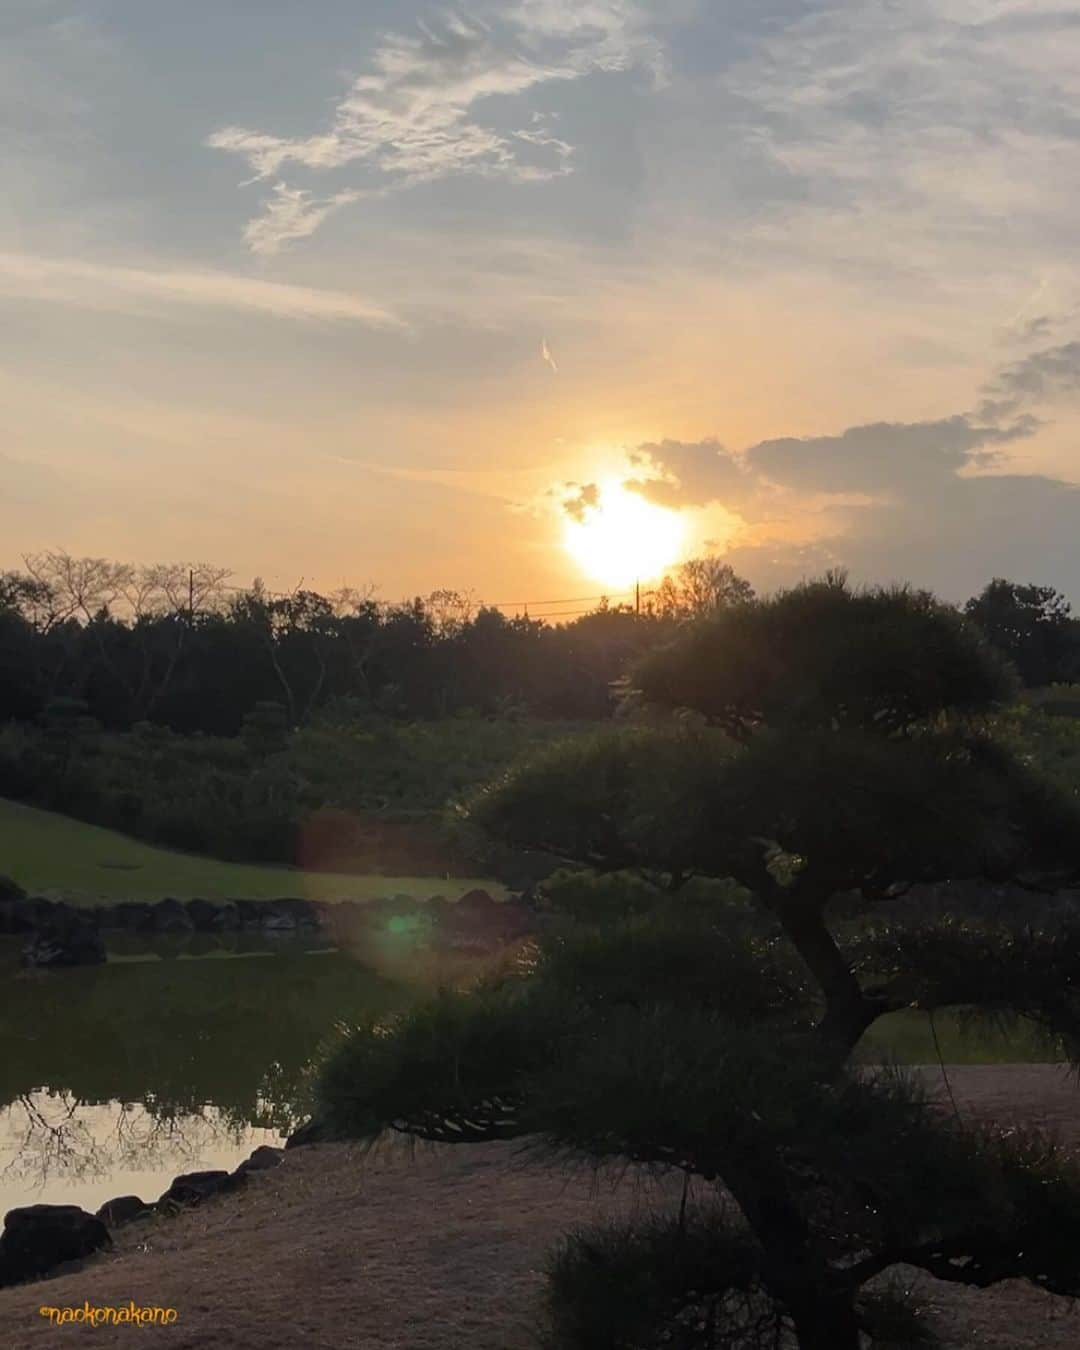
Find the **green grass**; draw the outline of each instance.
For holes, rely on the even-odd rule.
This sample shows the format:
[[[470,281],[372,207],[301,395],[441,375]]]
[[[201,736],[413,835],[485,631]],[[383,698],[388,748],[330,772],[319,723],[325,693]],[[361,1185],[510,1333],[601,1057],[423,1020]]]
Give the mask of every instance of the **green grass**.
[[[891,1061],[907,1065],[935,1065],[940,1057],[945,1064],[962,1065],[1059,1062],[1063,1056],[1055,1046],[1049,1045],[1032,1024],[1022,1019],[1007,1027],[996,1026],[986,1019],[973,1018],[955,1010],[941,1010],[932,1021],[926,1012],[906,1010],[882,1017],[865,1035],[856,1050],[856,1058],[863,1063]]]
[[[455,898],[476,885],[500,898],[505,890],[489,879],[338,874],[301,871],[295,868],[231,863],[154,847],[120,834],[47,811],[0,799],[0,875],[8,875],[29,892],[88,904],[133,900],[153,901],[169,896],[181,899],[271,899],[294,895],[321,901],[345,899],[365,900],[387,895],[406,894],[424,897],[439,893]]]

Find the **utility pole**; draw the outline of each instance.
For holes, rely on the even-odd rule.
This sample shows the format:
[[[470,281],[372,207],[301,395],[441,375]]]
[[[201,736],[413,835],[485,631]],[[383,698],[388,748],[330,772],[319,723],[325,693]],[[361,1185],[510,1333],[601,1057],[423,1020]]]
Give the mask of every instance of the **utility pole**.
[[[189,620],[189,626],[193,627],[194,619],[194,577],[193,568],[189,568],[189,604],[188,608]]]
[[[640,617],[640,580],[635,580],[635,615]]]

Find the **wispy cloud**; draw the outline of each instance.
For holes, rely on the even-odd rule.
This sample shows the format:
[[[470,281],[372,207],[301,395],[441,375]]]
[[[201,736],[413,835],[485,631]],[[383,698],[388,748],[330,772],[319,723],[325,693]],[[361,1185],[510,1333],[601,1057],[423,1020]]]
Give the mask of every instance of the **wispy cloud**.
[[[412,33],[387,35],[373,53],[369,70],[355,79],[336,107],[330,128],[310,136],[282,137],[234,125],[210,135],[207,145],[243,156],[257,180],[280,179],[266,211],[246,228],[248,245],[265,255],[315,231],[330,211],[359,195],[359,187],[316,202],[278,177],[293,168],[321,172],[353,166],[365,172],[364,189],[384,192],[465,173],[523,182],[549,179],[570,172],[574,146],[552,133],[535,114],[526,127],[501,131],[476,119],[477,106],[494,96],[515,97],[545,83],[575,80],[598,71],[620,71],[639,64],[656,70],[658,54],[633,0],[522,0],[487,14],[448,17],[437,27],[421,22]]]
[[[378,327],[403,327],[403,323],[392,311],[377,303],[349,293],[307,287],[216,271],[154,270],[24,254],[0,253],[0,294],[106,310],[144,309],[148,306],[185,306],[218,308],[261,313],[296,320],[352,322]]]
[[[1080,31],[1071,12],[1032,0],[907,0],[899,5],[840,0],[830,5],[791,5],[788,17],[758,31],[742,58],[720,78],[732,100],[727,142],[753,187],[738,202],[764,228],[755,235],[760,248],[824,262],[849,275],[858,266],[881,276],[890,268],[909,283],[919,273],[948,282],[993,270],[991,283],[1007,274],[1017,286],[1059,255],[1077,204],[1076,169],[1080,159]]]
[[[985,397],[979,411],[986,417],[999,417],[1013,414],[1022,407],[1043,402],[1051,402],[1063,396],[1080,392],[1080,341],[1074,340],[1033,352],[1001,370],[984,388]]]
[[[343,206],[356,201],[361,194],[356,191],[343,191],[325,199],[313,199],[310,192],[279,182],[275,184],[273,196],[264,204],[263,214],[252,219],[245,228],[244,237],[253,253],[263,256],[270,256],[280,251],[286,244],[308,237],[317,231],[328,217]]]

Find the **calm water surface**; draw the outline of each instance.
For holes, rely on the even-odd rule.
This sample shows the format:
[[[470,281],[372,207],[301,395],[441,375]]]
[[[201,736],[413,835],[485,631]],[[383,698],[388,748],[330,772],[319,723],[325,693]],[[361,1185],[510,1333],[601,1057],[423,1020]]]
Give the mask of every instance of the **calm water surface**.
[[[91,1209],[122,1193],[155,1200],[178,1172],[220,1167],[232,1168],[259,1143],[279,1143],[304,1114],[305,1069],[339,1023],[406,1005],[411,987],[343,953],[239,935],[227,948],[199,938],[137,945],[119,935],[106,966],[41,973],[18,971],[18,943],[4,940],[0,947],[0,1211],[26,1203],[76,1203]]]

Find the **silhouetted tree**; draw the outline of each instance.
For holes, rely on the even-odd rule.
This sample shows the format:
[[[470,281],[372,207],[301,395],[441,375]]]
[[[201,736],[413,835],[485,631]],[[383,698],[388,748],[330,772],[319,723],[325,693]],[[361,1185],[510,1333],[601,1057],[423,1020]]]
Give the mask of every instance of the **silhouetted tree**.
[[[1080,674],[1080,624],[1072,617],[1069,602],[1054,588],[1030,584],[1022,585],[995,577],[982,592],[965,603],[964,612],[981,628],[993,645],[1005,654],[1016,668],[1024,684],[1031,687],[1076,680]]]
[[[419,1006],[389,1025],[354,1032],[322,1070],[320,1108],[335,1133],[372,1137],[391,1129],[441,1141],[534,1135],[553,1155],[652,1164],[717,1186],[715,1203],[628,1226],[576,1235],[550,1263],[548,1344],[570,1350],[776,1345],[785,1326],[804,1350],[857,1350],[875,1323],[867,1282],[901,1264],[977,1289],[1013,1277],[1062,1294],[1079,1295],[1080,1171],[1041,1139],[996,1136],[943,1117],[901,1075],[853,1070],[848,1060],[863,1034],[883,1013],[959,1002],[1032,1017],[1080,1058],[1080,923],[1056,928],[1034,904],[1013,923],[906,914],[902,898],[913,882],[1041,874],[1076,866],[1076,812],[989,738],[982,722],[1012,690],[1008,672],[973,626],[925,593],[899,589],[854,593],[838,578],[725,610],[642,659],[634,674],[642,698],[668,711],[670,723],[631,727],[546,752],[480,795],[471,818],[506,843],[545,848],[577,863],[642,869],[660,883],[674,873],[732,877],[754,894],[753,904],[681,902],[683,891],[621,921],[555,928],[526,973]]]
[[[755,598],[752,586],[721,558],[712,555],[685,561],[664,578],[649,598],[651,606],[662,616],[672,618],[700,618],[738,604],[744,604]]]

